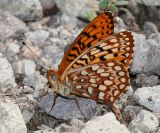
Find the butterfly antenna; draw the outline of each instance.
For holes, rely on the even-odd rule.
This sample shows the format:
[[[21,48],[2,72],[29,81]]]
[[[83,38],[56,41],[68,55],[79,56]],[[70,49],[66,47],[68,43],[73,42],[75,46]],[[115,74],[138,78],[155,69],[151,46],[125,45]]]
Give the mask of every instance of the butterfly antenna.
[[[30,52],[38,59],[41,63],[47,67],[47,69],[42,66],[44,70],[45,69],[46,71],[49,70],[49,68],[44,61],[41,60],[39,56],[37,56],[29,46],[23,41],[22,40],[22,44],[27,47]]]

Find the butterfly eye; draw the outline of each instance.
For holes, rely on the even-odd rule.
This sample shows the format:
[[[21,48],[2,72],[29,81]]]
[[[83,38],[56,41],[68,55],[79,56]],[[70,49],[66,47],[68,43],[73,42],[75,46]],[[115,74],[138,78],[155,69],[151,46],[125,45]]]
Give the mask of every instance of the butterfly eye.
[[[54,82],[57,78],[55,74],[52,75],[52,79]]]

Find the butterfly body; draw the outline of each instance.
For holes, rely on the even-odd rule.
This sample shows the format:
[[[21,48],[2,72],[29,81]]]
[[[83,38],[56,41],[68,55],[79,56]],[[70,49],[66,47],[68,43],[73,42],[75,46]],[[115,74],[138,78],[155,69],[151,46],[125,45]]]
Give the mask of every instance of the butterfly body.
[[[133,37],[130,32],[126,31],[121,32],[117,34],[113,34],[113,28],[114,26],[112,14],[108,12],[101,14],[92,21],[81,33],[75,40],[66,52],[59,66],[58,71],[52,70],[48,70],[47,77],[49,82],[53,89],[53,91],[63,96],[74,95],[87,98],[92,99],[98,102],[108,105],[113,105],[117,99],[119,99],[125,91],[130,82],[129,79],[129,74],[128,69],[133,57],[134,48]]]

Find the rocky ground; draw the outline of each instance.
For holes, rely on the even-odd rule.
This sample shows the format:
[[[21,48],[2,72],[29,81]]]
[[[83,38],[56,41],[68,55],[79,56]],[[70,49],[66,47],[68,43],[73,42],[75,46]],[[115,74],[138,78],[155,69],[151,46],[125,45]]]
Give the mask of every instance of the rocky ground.
[[[58,97],[55,105],[51,112],[50,111],[54,96],[53,92],[48,88],[47,81],[45,76],[46,72],[43,68],[47,68],[44,64],[35,58],[35,56],[21,43],[23,39],[39,58],[48,66],[56,68],[63,56],[63,52],[84,27],[87,23],[81,20],[86,20],[86,12],[91,11],[96,12],[98,0],[39,0],[11,0],[13,1],[0,0],[0,7],[1,10],[0,15],[0,133],[73,133],[156,133],[160,133],[160,60],[160,0],[130,0],[128,5],[122,5],[118,7],[119,10],[116,17],[115,28],[115,33],[124,30],[130,30],[133,34],[135,42],[135,51],[133,61],[130,69],[131,85],[127,91],[117,103],[122,112],[123,118],[125,124],[121,124],[116,119],[114,115],[110,110],[106,110],[103,106],[98,104],[94,101],[82,98],[79,98],[80,106],[87,119],[86,121],[77,106],[74,100]]]

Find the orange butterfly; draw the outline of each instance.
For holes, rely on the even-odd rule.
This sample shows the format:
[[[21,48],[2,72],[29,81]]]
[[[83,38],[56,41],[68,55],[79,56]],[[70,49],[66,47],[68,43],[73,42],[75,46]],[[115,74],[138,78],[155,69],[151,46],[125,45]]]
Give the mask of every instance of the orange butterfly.
[[[134,47],[133,38],[130,32],[126,31],[118,33],[113,35],[114,26],[113,15],[109,12],[104,12],[91,21],[88,26],[84,28],[84,29],[71,45],[64,55],[59,67],[58,71],[52,70],[48,70],[47,75],[48,80],[50,85],[53,87],[53,91],[63,96],[74,95],[87,98],[92,99],[100,103],[102,103],[112,108],[112,109],[116,114],[118,119],[120,117],[120,113],[114,103],[125,92],[126,88],[129,84],[129,76],[128,69],[130,64],[133,57],[133,49]]]

